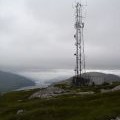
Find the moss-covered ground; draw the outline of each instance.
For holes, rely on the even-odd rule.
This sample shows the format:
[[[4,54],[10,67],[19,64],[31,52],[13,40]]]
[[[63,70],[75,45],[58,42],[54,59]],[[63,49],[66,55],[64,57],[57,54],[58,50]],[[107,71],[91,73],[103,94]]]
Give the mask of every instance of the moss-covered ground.
[[[31,94],[39,90],[35,89],[37,90],[23,91],[11,92],[0,96],[0,120],[110,120],[110,118],[113,118],[120,115],[120,91],[113,92],[109,93],[102,94],[98,92],[96,94],[90,95],[83,95],[73,94],[63,95],[49,99],[32,99],[30,100],[28,99]],[[19,110],[24,110],[24,112],[20,114],[17,114],[18,109]]]

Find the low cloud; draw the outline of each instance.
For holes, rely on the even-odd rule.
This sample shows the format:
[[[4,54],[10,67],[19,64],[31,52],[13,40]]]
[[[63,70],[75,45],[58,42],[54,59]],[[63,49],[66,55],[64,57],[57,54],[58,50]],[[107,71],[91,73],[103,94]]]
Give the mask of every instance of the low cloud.
[[[38,69],[74,69],[74,64],[75,60],[73,55],[75,51],[74,40],[73,36],[75,32],[74,27],[74,9],[72,8],[73,0],[68,0],[64,1],[54,0],[49,1],[47,0],[19,0],[0,0],[0,69],[4,70],[23,71],[27,71]],[[88,2],[86,19],[85,20],[85,29],[84,33],[87,68],[95,69],[93,68],[102,69],[120,69],[120,57],[119,53],[120,49],[119,44],[120,46],[120,33],[119,35],[120,27],[120,22],[119,24],[120,16],[120,0],[89,0]]]

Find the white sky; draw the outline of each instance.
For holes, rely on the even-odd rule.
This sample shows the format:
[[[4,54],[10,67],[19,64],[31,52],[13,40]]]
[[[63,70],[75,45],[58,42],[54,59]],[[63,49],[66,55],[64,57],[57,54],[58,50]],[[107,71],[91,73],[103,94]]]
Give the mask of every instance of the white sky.
[[[2,70],[25,71],[32,71],[46,69],[74,69],[74,62],[75,60],[73,55],[75,51],[74,40],[73,36],[75,32],[74,27],[74,10],[72,6],[76,2],[73,0],[13,0],[0,0],[0,69]],[[84,29],[86,59],[87,63],[87,68],[94,69],[120,69],[120,53],[119,55],[120,47],[120,0],[88,0],[86,9],[87,11],[85,22],[85,31]]]

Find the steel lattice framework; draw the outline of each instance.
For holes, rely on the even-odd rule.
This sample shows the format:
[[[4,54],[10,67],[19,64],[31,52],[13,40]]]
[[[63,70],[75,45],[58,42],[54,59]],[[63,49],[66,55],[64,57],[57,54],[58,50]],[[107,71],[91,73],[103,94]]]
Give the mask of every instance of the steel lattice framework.
[[[76,61],[75,72],[75,76],[81,78],[82,73],[86,72],[85,71],[85,61],[84,46],[83,31],[84,27],[83,18],[82,8],[83,8],[81,4],[79,3],[77,3],[75,7],[76,8],[75,17],[75,28],[76,32],[74,36],[76,42],[75,43],[76,49],[76,53],[74,54],[76,57]]]

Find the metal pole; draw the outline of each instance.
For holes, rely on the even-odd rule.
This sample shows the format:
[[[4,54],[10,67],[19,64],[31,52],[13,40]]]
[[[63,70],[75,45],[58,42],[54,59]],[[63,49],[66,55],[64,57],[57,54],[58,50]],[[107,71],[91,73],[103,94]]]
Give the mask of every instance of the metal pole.
[[[76,65],[75,72],[76,80],[78,77],[80,81],[81,80],[83,69],[85,69],[85,62],[84,47],[83,32],[84,24],[82,20],[83,20],[82,11],[82,5],[79,3],[77,3],[76,6],[76,11],[75,22],[75,26],[76,32],[74,37],[75,37],[76,42],[75,46],[76,44],[76,54],[75,52],[76,58]]]

